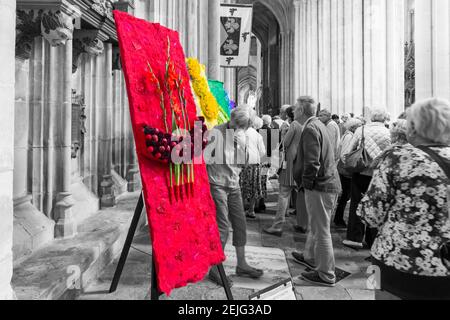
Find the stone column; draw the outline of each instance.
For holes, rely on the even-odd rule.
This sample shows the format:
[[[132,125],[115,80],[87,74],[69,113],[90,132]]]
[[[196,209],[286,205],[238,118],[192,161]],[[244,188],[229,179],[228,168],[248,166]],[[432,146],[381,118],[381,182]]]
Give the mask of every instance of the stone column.
[[[220,80],[220,0],[209,0],[208,3],[208,68],[208,75],[209,79],[214,80]]]
[[[323,104],[322,107],[323,109],[327,108],[329,110],[333,113],[338,112],[338,75],[338,14],[338,0],[330,0],[331,6],[331,104],[327,105]]]
[[[318,39],[313,39],[312,34],[313,23],[312,20],[312,1],[308,0],[305,4],[304,10],[305,10],[306,39],[305,53],[306,57],[306,64],[305,68],[306,74],[306,83],[307,87],[306,94],[313,96],[313,92],[312,73],[313,64],[312,57],[312,49],[313,43]]]
[[[72,40],[68,40],[62,50],[64,56],[62,70],[63,68],[63,103],[60,112],[62,122],[59,127],[61,130],[57,135],[63,138],[57,140],[62,143],[59,147],[59,156],[58,170],[61,174],[61,185],[58,186],[58,193],[56,198],[55,213],[55,218],[57,222],[55,228],[55,236],[67,238],[73,236],[77,233],[76,228],[77,228],[75,220],[73,219],[72,208],[74,204],[74,200],[70,192],[71,178],[71,147],[72,107],[72,85]]]
[[[187,46],[186,51],[188,57],[198,57],[198,39],[197,35],[198,19],[198,12],[199,0],[187,0],[187,13],[186,17],[187,19],[187,30],[184,32],[187,32]]]
[[[301,0],[301,7],[300,11],[301,17],[301,45],[300,49],[301,57],[301,66],[300,70],[301,82],[301,94],[304,95],[308,94],[307,71],[307,51],[308,53],[307,44],[307,0]]]
[[[354,10],[352,1],[343,1],[344,9],[344,48],[343,52],[344,62],[343,61],[344,67],[344,112],[353,112],[353,91],[352,93],[353,85],[353,47],[352,42],[353,14],[353,10]]]
[[[416,28],[415,44],[416,50],[416,100],[419,100],[431,97],[438,97],[450,100],[450,29],[449,25],[450,13],[450,3],[446,0],[416,0],[415,20]]]
[[[32,153],[29,146],[30,131],[33,127],[30,123],[30,103],[29,99],[30,95],[29,81],[30,71],[30,60],[16,59],[15,113],[15,120],[14,125],[15,131],[14,138],[15,142],[14,163],[14,232],[13,251],[15,259],[19,259],[23,255],[28,253],[54,238],[54,221],[49,219],[36,209],[31,202],[32,197],[29,193],[29,188],[28,184],[30,180],[29,172],[34,170],[32,163],[29,158]],[[36,168],[39,173],[39,164],[38,162]]]
[[[102,176],[102,180],[100,184],[101,194],[101,207],[111,207],[115,205],[114,184],[111,173],[112,165],[112,145],[111,141],[112,133],[112,105],[113,101],[112,96],[112,43],[105,43],[104,62],[104,76],[103,78],[105,82],[103,88],[103,110],[101,110],[102,120],[101,118],[103,131],[100,135],[100,166],[99,171]]]
[[[160,23],[165,26],[169,25],[168,24],[168,19],[167,15],[168,11],[168,0],[156,0],[154,1],[159,1],[160,5],[159,10],[160,8],[160,13],[159,15],[160,19]]]
[[[319,0],[320,11],[319,12],[319,61],[320,77],[319,81],[320,85],[320,94],[317,102],[322,102],[322,106],[330,106],[331,104],[331,32],[331,4],[329,0]]]
[[[363,58],[363,2],[360,0],[353,0],[352,3],[353,10],[352,15],[352,63],[353,68],[352,76],[353,80],[352,91],[353,107],[351,111],[356,115],[362,114],[364,103]]]
[[[0,139],[0,231],[0,300],[5,299],[12,299],[14,296],[10,283],[12,277],[13,267],[12,263],[13,259],[12,254],[13,228],[13,176],[14,154],[14,84],[15,80],[14,67],[15,63],[16,5],[15,1],[5,0],[0,0],[0,19],[2,26],[2,30],[0,34],[0,61],[2,61],[3,69],[0,75],[0,96],[2,103],[2,112],[0,115],[0,125],[2,132]]]
[[[200,0],[199,3],[198,27],[198,55],[200,63],[204,64],[208,64],[208,42],[209,40],[208,35],[209,31],[208,22],[208,13],[209,1]]]
[[[280,98],[282,104],[286,103],[285,102],[285,82],[286,76],[285,71],[285,33],[286,32],[282,31],[280,33],[279,40],[281,44],[280,51],[280,63],[279,67],[280,73],[280,89],[281,87],[280,93],[281,97]]]
[[[294,94],[296,99],[301,95],[300,88],[300,53],[301,55],[300,41],[301,37],[300,30],[301,17],[300,12],[301,0],[295,0],[294,3],[295,16],[294,21],[295,29],[294,52]]]
[[[158,0],[151,0],[149,4],[149,20],[150,22],[154,22],[156,23],[160,21],[160,1]]]
[[[311,0],[311,8],[310,6],[311,14],[311,24],[312,22],[311,31],[311,36],[312,40],[310,49],[311,51],[311,62],[312,68],[311,73],[312,71],[311,80],[311,94],[316,100],[319,95],[319,70],[318,41],[318,25],[317,21],[318,9],[318,0]]]
[[[339,0],[337,4],[337,39],[338,43],[337,48],[338,77],[338,90],[337,99],[338,103],[334,111],[336,114],[341,115],[344,113],[345,106],[344,102],[345,90],[345,80],[344,57],[344,24],[345,26],[344,17],[344,2],[349,0]]]
[[[167,27],[171,29],[174,29],[174,13],[175,15],[174,1],[172,0],[165,0],[167,3]]]
[[[405,81],[404,77],[405,67],[404,49],[405,37],[405,20],[406,4],[405,0],[391,1],[387,0],[387,37],[386,41],[387,45],[387,59],[386,64],[387,81],[386,85],[387,95],[386,106],[394,121],[405,109]],[[447,8],[447,14],[446,18],[447,24],[450,16]],[[447,70],[450,70],[450,65],[445,66],[440,66]],[[447,55],[447,64],[450,60],[448,54]],[[447,93],[450,88],[450,86],[447,86]],[[449,31],[448,24],[447,25],[447,31]],[[447,32],[447,42],[449,41]]]
[[[404,77],[404,59],[400,52],[403,53],[404,35],[404,0],[390,1],[392,0],[365,0],[364,5],[364,82],[365,86],[364,91],[364,107],[375,108],[386,108],[391,111],[398,112],[398,105],[403,105],[404,90],[402,85]],[[396,117],[398,113],[391,116]]]

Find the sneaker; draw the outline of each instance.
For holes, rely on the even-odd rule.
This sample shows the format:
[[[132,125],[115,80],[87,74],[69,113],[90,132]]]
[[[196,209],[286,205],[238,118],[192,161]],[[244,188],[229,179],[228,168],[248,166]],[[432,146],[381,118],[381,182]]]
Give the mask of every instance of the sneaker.
[[[317,271],[313,271],[311,272],[306,272],[301,274],[301,278],[306,281],[310,283],[320,285],[320,286],[335,287],[335,282],[328,282],[322,279]]]
[[[363,243],[360,243],[348,240],[344,240],[342,243],[343,245],[352,249],[354,249],[359,250],[364,248]]]
[[[308,268],[312,270],[314,270],[316,267],[310,263],[306,261],[303,254],[295,252],[293,252],[292,255],[294,259],[295,262]]]

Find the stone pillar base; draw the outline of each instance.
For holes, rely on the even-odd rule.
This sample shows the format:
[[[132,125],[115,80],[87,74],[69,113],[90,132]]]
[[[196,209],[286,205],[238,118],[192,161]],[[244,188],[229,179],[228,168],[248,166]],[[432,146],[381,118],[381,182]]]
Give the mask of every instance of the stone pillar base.
[[[13,251],[14,261],[24,256],[30,254],[35,250],[54,239],[55,226],[55,222],[47,217],[33,206],[31,202],[31,196],[30,195],[14,200],[14,212]]]
[[[130,166],[130,167],[127,174],[128,188],[128,192],[135,192],[141,190],[142,187],[140,179],[140,174],[139,169],[135,166]]]
[[[112,179],[114,183],[115,196],[117,197],[127,192],[128,190],[128,182],[119,175],[116,170],[112,170],[111,172],[112,176]]]
[[[55,238],[69,238],[75,236],[77,233],[77,226],[76,222],[73,218],[72,207],[74,206],[75,202],[71,194],[72,193],[59,193],[57,197],[57,202],[54,209],[55,214],[55,218],[57,222],[55,226]]]
[[[114,184],[114,182],[111,175],[104,175],[100,186],[101,188],[101,208],[105,208],[112,207],[115,205]]]

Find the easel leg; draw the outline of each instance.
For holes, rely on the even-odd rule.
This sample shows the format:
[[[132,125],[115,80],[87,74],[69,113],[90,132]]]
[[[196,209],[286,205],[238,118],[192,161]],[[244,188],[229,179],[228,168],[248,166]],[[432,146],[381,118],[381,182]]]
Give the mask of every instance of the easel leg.
[[[109,292],[112,293],[116,291],[118,286],[125,263],[130,249],[132,244],[137,227],[144,207],[144,202],[142,193],[141,192],[134,214],[128,233],[121,255],[117,266]]]
[[[223,264],[222,264],[217,265],[217,266],[222,282],[226,295],[227,299],[230,301],[234,300],[232,293],[227,280],[226,274],[224,269]]]

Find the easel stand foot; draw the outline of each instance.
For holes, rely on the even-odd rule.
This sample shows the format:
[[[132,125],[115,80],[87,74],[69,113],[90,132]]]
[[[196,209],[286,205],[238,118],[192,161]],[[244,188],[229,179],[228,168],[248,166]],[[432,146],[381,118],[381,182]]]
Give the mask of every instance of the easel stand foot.
[[[139,221],[143,211],[144,205],[143,193],[141,192],[134,214],[127,236],[118,264],[116,268],[109,292],[110,293],[114,293],[117,289],[131,246],[134,238]],[[155,265],[153,257],[152,258],[151,285],[151,300],[159,300],[161,294],[158,289],[157,279]],[[227,280],[226,274],[222,263],[217,266],[219,272],[226,295],[228,300],[233,300],[233,296]]]

